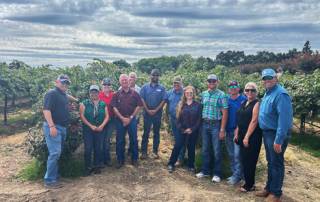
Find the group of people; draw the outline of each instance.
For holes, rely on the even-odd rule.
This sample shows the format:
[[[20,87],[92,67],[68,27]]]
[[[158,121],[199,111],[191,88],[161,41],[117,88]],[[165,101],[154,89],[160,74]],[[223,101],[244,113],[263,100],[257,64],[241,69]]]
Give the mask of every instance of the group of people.
[[[172,173],[174,168],[183,165],[186,148],[188,149],[188,168],[197,178],[208,177],[213,174],[212,182],[220,182],[222,175],[222,143],[226,138],[226,145],[230,158],[230,168],[233,174],[228,180],[229,184],[234,185],[239,184],[244,177],[245,185],[238,187],[239,191],[244,192],[255,190],[255,171],[263,137],[266,153],[266,157],[268,164],[268,180],[264,189],[256,192],[256,196],[267,197],[265,201],[277,201],[281,200],[284,171],[284,153],[288,144],[293,123],[293,113],[290,95],[284,88],[277,84],[278,78],[272,69],[262,70],[262,82],[266,89],[262,101],[257,98],[259,92],[256,84],[252,82],[246,83],[244,91],[245,96],[239,93],[241,87],[237,81],[230,81],[228,85],[229,96],[217,88],[219,81],[216,75],[208,75],[206,82],[209,89],[202,93],[200,102],[196,101],[196,94],[193,86],[182,87],[182,79],[178,76],[173,78],[173,88],[166,93],[165,87],[158,82],[160,75],[159,70],[155,69],[150,73],[151,81],[140,88],[135,84],[137,77],[135,73],[123,74],[118,78],[121,86],[117,92],[111,92],[112,83],[109,78],[103,79],[100,92],[99,86],[94,85],[90,87],[89,92],[90,97],[80,105],[80,114],[83,125],[83,133],[85,148],[85,177],[92,172],[96,174],[101,173],[100,168],[106,166],[112,166],[110,155],[110,138],[115,127],[117,131],[116,141],[117,169],[121,168],[124,164],[125,156],[125,136],[128,131],[130,141],[128,151],[131,156],[131,164],[137,168],[139,152],[137,136],[138,110],[143,106],[143,120],[144,130],[141,143],[141,153],[140,160],[148,158],[147,150],[151,126],[153,126],[153,158],[159,158],[158,151],[160,140],[160,130],[163,105],[166,103],[165,122],[169,124],[169,114],[171,119],[172,132],[175,139],[175,144],[169,161],[167,170]],[[58,162],[66,134],[66,125],[70,115],[69,110],[69,101],[80,103],[76,98],[66,94],[69,84],[69,77],[61,74],[57,79],[55,89],[50,90],[45,96],[43,110],[45,118],[44,127],[44,133],[49,152],[47,167],[47,172],[44,179],[46,188],[59,188],[63,185],[56,181],[58,175]],[[200,132],[202,137],[202,158],[203,164],[200,173],[196,173],[194,166],[195,154],[195,148]],[[214,151],[214,169],[210,169],[211,150],[212,146]],[[94,150],[93,168],[91,170],[91,162],[92,150]]]

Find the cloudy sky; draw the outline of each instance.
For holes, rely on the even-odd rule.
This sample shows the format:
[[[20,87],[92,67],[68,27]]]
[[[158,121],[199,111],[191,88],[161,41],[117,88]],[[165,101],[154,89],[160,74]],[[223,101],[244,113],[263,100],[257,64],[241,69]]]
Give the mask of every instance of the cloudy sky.
[[[143,58],[158,57],[162,55],[173,56],[187,53],[195,57],[202,56],[214,58],[220,51],[235,50],[243,50],[247,54],[252,54],[262,50],[266,50],[276,52],[286,52],[290,49],[295,48],[301,50],[306,40],[310,41],[313,50],[320,50],[320,5],[319,0],[210,0],[108,0],[0,0],[0,61],[11,62],[14,58],[33,66],[44,64],[50,64],[62,67],[80,64],[84,66],[95,57],[109,61],[124,59],[131,63]]]

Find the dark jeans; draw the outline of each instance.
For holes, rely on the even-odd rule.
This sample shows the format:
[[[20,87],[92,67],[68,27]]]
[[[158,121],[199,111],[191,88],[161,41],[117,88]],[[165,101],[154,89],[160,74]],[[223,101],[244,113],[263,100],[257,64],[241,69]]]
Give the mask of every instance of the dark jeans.
[[[104,129],[100,132],[94,131],[89,127],[87,125],[83,124],[83,134],[85,150],[84,154],[85,162],[85,167],[87,168],[91,168],[91,163],[92,151],[94,148],[94,161],[93,165],[94,167],[98,166],[99,162],[102,152],[101,147],[101,143],[103,139],[104,133],[105,135],[105,131]]]
[[[104,134],[101,147],[102,147],[102,154],[100,159],[100,163],[105,163],[110,162],[111,159],[110,154],[110,139],[112,135],[113,131],[115,127],[115,118],[110,118],[108,122],[105,127],[105,134]]]
[[[173,136],[174,138],[178,132],[179,133],[176,127],[175,123],[176,119],[173,117],[171,117],[171,124]],[[186,145],[185,143],[181,149],[178,159],[178,160],[183,161],[185,156],[186,150]]]
[[[135,118],[131,120],[131,121],[128,125],[124,127],[123,124],[123,123],[120,118],[117,118],[116,121],[117,134],[116,141],[116,153],[118,157],[118,161],[122,163],[125,159],[125,154],[124,156],[125,150],[125,136],[127,131],[128,131],[130,143],[130,149],[132,153],[131,160],[133,161],[137,161],[138,157],[138,149],[137,130],[137,123]]]
[[[266,157],[268,169],[268,180],[264,189],[268,191],[277,197],[281,197],[282,193],[282,188],[285,170],[284,163],[284,154],[288,144],[291,137],[291,131],[289,130],[287,134],[287,138],[283,141],[282,147],[282,152],[280,153],[275,152],[273,147],[275,138],[276,136],[276,131],[263,131],[263,135],[266,154]]]
[[[149,136],[152,124],[153,126],[153,152],[158,152],[158,148],[160,143],[160,134],[159,134],[161,123],[161,118],[156,118],[148,116],[147,118],[144,118],[144,130],[142,138],[141,149],[142,152],[147,153],[147,149],[149,140]]]
[[[182,149],[186,144],[186,140],[187,134],[181,134],[177,129],[177,132],[175,138],[175,143],[168,165],[174,166],[178,159],[178,157],[181,151],[181,147]],[[188,164],[189,168],[194,168],[195,154],[195,146],[197,142],[199,135],[199,131],[196,131],[191,134],[190,135],[189,140],[189,144],[187,145],[188,151]]]

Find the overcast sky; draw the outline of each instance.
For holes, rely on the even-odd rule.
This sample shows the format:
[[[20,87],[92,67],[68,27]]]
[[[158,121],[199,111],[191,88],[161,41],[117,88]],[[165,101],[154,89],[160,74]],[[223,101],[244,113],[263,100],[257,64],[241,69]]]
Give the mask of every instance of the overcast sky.
[[[143,58],[158,57],[163,55],[174,56],[187,53],[195,57],[202,56],[214,58],[220,51],[235,50],[243,50],[247,54],[252,54],[264,50],[277,52],[286,52],[290,49],[295,48],[301,50],[306,40],[310,41],[313,50],[320,50],[320,5],[319,0],[267,0],[263,1],[255,0],[208,0],[204,1],[198,0],[80,0],[0,0],[0,61],[11,62],[14,58],[33,66],[44,64],[51,64],[59,67],[78,65],[86,66],[95,57],[111,62],[115,60],[124,59],[131,63]]]

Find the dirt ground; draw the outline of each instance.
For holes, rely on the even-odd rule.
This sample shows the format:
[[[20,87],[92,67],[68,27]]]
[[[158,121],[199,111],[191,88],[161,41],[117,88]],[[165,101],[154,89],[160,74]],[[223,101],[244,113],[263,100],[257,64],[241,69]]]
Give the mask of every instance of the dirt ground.
[[[199,179],[189,173],[187,167],[177,168],[172,174],[168,173],[166,165],[172,150],[174,141],[165,131],[161,131],[160,155],[160,159],[152,159],[149,154],[149,159],[142,161],[139,160],[139,167],[136,168],[130,165],[130,158],[126,155],[126,162],[125,166],[118,170],[114,167],[102,169],[102,173],[98,175],[93,174],[88,177],[81,177],[77,179],[64,179],[59,181],[65,186],[60,189],[48,189],[43,186],[43,182],[34,183],[17,179],[18,172],[32,161],[31,157],[24,152],[25,148],[23,145],[25,132],[9,136],[4,135],[0,136],[0,201],[198,201],[263,201],[263,198],[255,197],[253,192],[242,193],[237,190],[237,186],[228,185],[225,178],[219,183],[215,183],[211,182],[211,178]],[[289,145],[285,155],[286,167],[282,201],[320,201],[320,161],[319,159],[309,155],[295,146]],[[257,190],[263,189],[267,176],[265,167],[256,177]],[[262,147],[260,155],[259,166],[263,168],[266,164],[264,148]],[[111,145],[111,155],[113,164],[116,164],[115,144]],[[78,149],[75,155],[83,157],[83,146]],[[152,147],[152,139],[150,138],[148,151],[151,153]],[[142,128],[138,130],[139,142],[141,142]],[[115,142],[114,136],[112,141]]]

